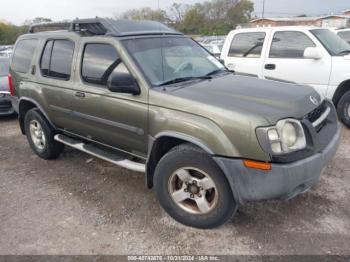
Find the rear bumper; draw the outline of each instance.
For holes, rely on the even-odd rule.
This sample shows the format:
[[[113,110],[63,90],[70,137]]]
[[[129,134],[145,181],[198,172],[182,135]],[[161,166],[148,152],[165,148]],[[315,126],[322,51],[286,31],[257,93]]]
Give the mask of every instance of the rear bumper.
[[[1,91],[0,94],[0,115],[10,115],[15,113],[15,111],[12,105],[12,100],[10,95],[6,92]]]
[[[341,128],[339,124],[338,125],[336,133],[328,145],[324,149],[324,150],[304,159],[292,163],[284,164],[272,164],[272,170],[265,171],[247,168],[242,164],[242,160],[237,159],[219,158],[215,157],[215,159],[226,175],[228,179],[236,199],[241,203],[249,201],[266,200],[279,199],[284,200],[292,198],[301,193],[306,191],[318,181],[322,171],[335,154],[339,145],[341,136]]]

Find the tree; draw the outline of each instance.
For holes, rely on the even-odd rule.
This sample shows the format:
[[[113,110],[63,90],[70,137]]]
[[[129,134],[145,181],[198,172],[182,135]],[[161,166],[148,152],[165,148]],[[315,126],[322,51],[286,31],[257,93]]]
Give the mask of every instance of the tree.
[[[24,25],[30,26],[28,25],[36,24],[45,23],[52,22],[52,19],[50,18],[41,17],[37,17],[33,19],[29,19],[25,20]]]
[[[11,24],[0,22],[0,45],[13,45],[18,37],[18,36],[27,32],[28,31],[28,27],[26,26],[16,26]]]
[[[133,9],[129,10],[125,12],[121,15],[116,17],[119,18],[123,19],[142,20],[153,20],[162,22],[166,22],[169,20],[167,16],[166,11],[160,9],[154,10],[148,7],[143,7],[145,8]]]
[[[195,4],[197,5],[192,6],[186,13],[184,17],[183,22],[179,25],[178,26],[179,31],[186,32],[184,33],[191,34],[196,34],[200,32],[205,33],[203,34],[207,33],[205,29],[206,27],[206,23],[207,23],[203,8],[203,6],[199,4]]]
[[[189,5],[178,3],[174,2],[170,9],[170,17],[173,21],[177,23],[181,23],[183,20],[186,13],[189,8]]]
[[[142,20],[154,20],[170,24],[178,30],[187,34],[221,35],[227,34],[230,30],[235,29],[237,25],[249,22],[251,18],[251,14],[254,10],[254,4],[249,0],[213,0],[191,5],[186,5],[175,2],[170,8],[168,14],[165,10],[157,9],[155,10],[148,7],[136,9],[132,9],[125,12],[116,18]]]
[[[197,4],[189,8],[186,13],[182,22],[177,25],[179,30],[185,33],[190,34],[222,35],[227,34],[230,30],[234,29],[237,25],[249,22],[251,18],[251,14],[254,9],[253,3],[249,0],[213,0],[198,4]]]

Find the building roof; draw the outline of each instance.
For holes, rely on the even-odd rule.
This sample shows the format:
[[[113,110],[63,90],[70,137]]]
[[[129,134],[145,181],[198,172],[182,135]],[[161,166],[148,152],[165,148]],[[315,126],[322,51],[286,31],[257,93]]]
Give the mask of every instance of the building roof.
[[[350,16],[342,15],[326,15],[328,16],[310,17],[279,17],[271,18],[265,17],[267,18],[262,18],[251,20],[251,22],[255,22],[263,20],[266,20],[278,22],[284,21],[289,22],[293,21],[294,22],[306,22],[311,21],[309,22],[316,21],[322,19],[326,19],[332,17],[348,19],[350,19]]]

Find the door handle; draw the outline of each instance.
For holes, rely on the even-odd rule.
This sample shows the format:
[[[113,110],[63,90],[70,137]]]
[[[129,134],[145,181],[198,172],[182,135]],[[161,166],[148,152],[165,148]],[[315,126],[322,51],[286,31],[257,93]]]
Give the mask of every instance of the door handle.
[[[35,75],[36,71],[36,67],[34,64],[31,68],[31,74],[34,75]]]
[[[85,93],[83,92],[79,92],[79,91],[75,93],[75,96],[79,98],[85,98]]]
[[[276,69],[276,65],[274,64],[266,64],[265,67],[266,70],[275,70]]]

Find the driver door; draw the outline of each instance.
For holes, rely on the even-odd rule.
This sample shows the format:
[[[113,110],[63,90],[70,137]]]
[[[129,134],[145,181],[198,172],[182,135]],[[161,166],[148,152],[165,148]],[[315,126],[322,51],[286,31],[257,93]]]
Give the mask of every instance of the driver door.
[[[264,68],[264,79],[277,80],[277,81],[281,80],[306,85],[310,85],[316,88],[321,94],[326,95],[331,69],[331,57],[325,53],[321,59],[312,59],[304,58],[304,52],[307,47],[316,47],[320,50],[323,50],[323,47],[318,46],[312,39],[303,32],[297,31],[277,31],[274,32],[269,53],[265,61]]]
[[[148,93],[146,89],[140,86],[141,91],[139,95],[135,95],[123,93],[115,93],[108,90],[107,85],[107,79],[112,75],[116,73],[132,74],[131,73],[113,43],[89,41],[87,38],[81,47],[80,56],[79,83],[75,88],[75,93],[73,107],[76,123],[72,131],[83,136],[95,141],[110,145],[138,156],[143,157],[147,155],[148,140],[147,135]]]

